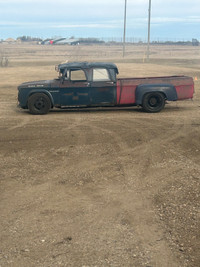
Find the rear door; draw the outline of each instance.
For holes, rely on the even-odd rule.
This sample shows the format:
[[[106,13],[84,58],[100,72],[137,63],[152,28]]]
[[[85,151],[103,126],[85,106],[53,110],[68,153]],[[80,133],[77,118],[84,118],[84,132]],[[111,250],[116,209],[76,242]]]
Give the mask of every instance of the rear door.
[[[78,69],[72,69],[67,71],[67,76],[64,81],[63,80],[60,84],[60,98],[61,106],[86,106],[90,104],[89,93],[89,89],[90,91],[89,85],[85,71],[77,68]]]
[[[100,106],[105,106],[114,105],[116,101],[116,82],[112,80],[109,70],[105,68],[93,68],[92,71],[92,80],[90,84],[90,103],[91,105]]]

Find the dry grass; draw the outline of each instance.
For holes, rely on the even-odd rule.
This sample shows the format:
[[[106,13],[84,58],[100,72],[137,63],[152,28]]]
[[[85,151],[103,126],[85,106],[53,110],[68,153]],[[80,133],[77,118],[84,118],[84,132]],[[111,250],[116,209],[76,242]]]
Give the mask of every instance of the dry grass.
[[[9,58],[9,68],[0,68],[1,81],[0,86],[5,85],[16,85],[24,81],[56,78],[55,65],[67,61],[108,61],[117,63],[120,73],[120,77],[139,76],[149,76],[172,75],[184,74],[200,78],[200,52],[198,47],[182,46],[152,46],[151,51],[150,62],[147,63],[145,54],[146,50],[146,46],[127,45],[125,58],[122,57],[122,46],[108,46],[104,45],[100,46],[51,46],[33,45],[29,44],[25,45],[8,45],[0,44],[0,53]]]

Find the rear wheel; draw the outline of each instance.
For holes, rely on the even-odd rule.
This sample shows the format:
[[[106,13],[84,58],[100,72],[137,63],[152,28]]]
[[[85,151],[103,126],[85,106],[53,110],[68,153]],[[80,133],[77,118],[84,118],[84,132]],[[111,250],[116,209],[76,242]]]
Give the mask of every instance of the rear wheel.
[[[165,97],[162,93],[156,92],[152,92],[147,94],[143,97],[143,99],[142,106],[145,111],[148,112],[154,113],[159,112],[164,108],[165,104]]]
[[[46,94],[42,93],[36,93],[32,95],[31,95],[28,100],[28,108],[31,114],[39,115],[46,114],[48,113],[51,107],[51,103],[50,99]]]

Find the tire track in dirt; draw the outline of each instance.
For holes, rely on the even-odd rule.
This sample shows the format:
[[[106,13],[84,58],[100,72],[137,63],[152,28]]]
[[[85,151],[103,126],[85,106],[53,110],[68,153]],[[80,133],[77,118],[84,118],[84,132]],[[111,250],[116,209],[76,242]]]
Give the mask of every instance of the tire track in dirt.
[[[128,188],[129,193],[127,193],[127,186],[125,186],[126,190],[124,191],[122,186],[118,186],[112,184],[110,190],[112,194],[117,195],[113,201],[119,202],[122,207],[122,212],[128,212],[127,221],[131,222],[130,224],[133,228],[138,239],[142,244],[144,251],[150,251],[150,256],[149,263],[157,264],[154,266],[179,266],[172,254],[169,248],[167,243],[163,239],[163,234],[160,230],[156,223],[154,219],[152,219],[156,217],[152,206],[151,200],[151,196],[141,193],[140,187],[140,183],[135,179],[137,190]],[[118,134],[109,129],[105,128],[105,124],[102,129],[100,126],[96,126],[92,125],[92,127],[99,131],[105,132],[112,137],[110,138],[115,140],[115,155],[117,163],[123,169],[124,179],[125,184],[127,180],[129,180],[132,175],[132,169],[124,167],[126,164],[126,160],[122,159],[124,155],[131,152],[131,150],[127,144],[122,139]],[[127,201],[135,204],[130,204],[127,210]],[[134,220],[134,214],[139,214],[136,218]],[[149,158],[145,159],[145,166]],[[139,223],[142,218],[142,224]],[[147,170],[146,165],[145,167],[145,171]],[[123,210],[123,206],[126,206]],[[138,229],[134,229],[135,226]],[[118,194],[115,192],[118,191]],[[140,191],[140,194],[137,192]]]
[[[121,249],[123,255],[119,253],[121,259],[129,258],[131,264],[137,266],[180,266],[179,263],[171,252],[163,236],[163,232],[157,224],[155,212],[152,203],[152,190],[148,190],[146,183],[154,159],[158,159],[160,147],[165,147],[174,137],[176,132],[182,133],[183,123],[176,125],[172,119],[168,124],[169,131],[162,130],[162,118],[153,121],[145,116],[143,123],[139,117],[123,120],[124,114],[118,119],[107,118],[102,120],[103,114],[84,114],[76,113],[71,116],[59,114],[63,117],[54,116],[55,128],[59,126],[55,131],[57,137],[62,139],[65,134],[71,138],[69,143],[60,142],[60,147],[50,151],[54,156],[56,163],[53,168],[48,170],[48,163],[46,168],[47,172],[42,177],[42,184],[33,184],[30,190],[31,198],[27,197],[27,207],[34,203],[34,199],[40,199],[40,205],[36,203],[37,211],[44,215],[44,210],[49,210],[51,214],[62,212],[62,203],[71,203],[72,209],[68,206],[64,210],[68,215],[68,225],[72,228],[73,236],[77,243],[74,248],[81,253],[85,252],[85,255],[92,256],[87,252],[95,247],[100,250],[104,245],[108,251],[112,251],[114,256],[110,256],[110,260],[119,264],[120,260],[114,249]],[[35,125],[37,118],[30,124],[30,128],[49,127],[52,122],[52,118],[50,115],[42,117],[40,123]],[[153,178],[149,185],[153,186],[158,181]],[[96,244],[90,238],[96,236]],[[103,240],[108,240],[110,244],[105,244]],[[80,223],[80,214],[84,225]],[[58,235],[54,238],[62,238],[62,235]],[[102,251],[102,255],[106,255],[106,251]],[[135,140],[131,140],[139,137],[140,141]],[[158,186],[153,192],[159,190]],[[83,254],[82,259],[87,260]],[[71,141],[73,146],[69,147]],[[67,234],[65,227],[63,231]],[[113,172],[112,177],[109,172]],[[58,204],[53,205],[53,201]],[[112,240],[117,240],[115,244]],[[27,211],[25,207],[24,214]],[[124,244],[123,237],[126,241]]]

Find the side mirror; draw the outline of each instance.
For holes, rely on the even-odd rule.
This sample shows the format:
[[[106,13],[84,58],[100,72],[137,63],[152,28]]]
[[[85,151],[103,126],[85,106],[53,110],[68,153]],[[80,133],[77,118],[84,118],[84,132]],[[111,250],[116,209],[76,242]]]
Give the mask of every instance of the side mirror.
[[[63,71],[60,77],[63,84],[64,82],[64,81],[68,79],[67,74],[67,70],[64,71],[64,73]]]
[[[67,68],[63,73],[63,79],[67,79],[66,80],[68,79],[67,72]]]

